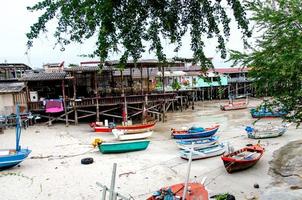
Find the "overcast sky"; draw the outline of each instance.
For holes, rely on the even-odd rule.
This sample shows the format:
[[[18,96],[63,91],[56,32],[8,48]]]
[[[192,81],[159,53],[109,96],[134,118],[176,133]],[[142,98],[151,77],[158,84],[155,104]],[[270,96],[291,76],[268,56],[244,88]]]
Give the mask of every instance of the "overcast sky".
[[[38,17],[38,13],[32,13],[26,10],[27,6],[35,5],[33,4],[39,0],[10,0],[8,1],[0,1],[0,24],[1,30],[0,45],[0,63],[6,62],[9,63],[24,63],[34,68],[38,68],[42,67],[43,63],[47,63],[60,62],[64,61],[68,65],[69,63],[78,64],[82,61],[97,60],[97,58],[93,59],[80,57],[79,55],[91,53],[94,49],[94,41],[90,40],[82,44],[76,44],[68,45],[62,53],[59,47],[54,48],[54,41],[51,30],[53,30],[54,24],[50,24],[49,34],[41,34],[39,39],[34,40],[34,46],[30,50],[28,55],[25,54],[26,50],[26,42],[27,40],[25,35],[29,30],[30,25],[36,22]],[[171,58],[175,56],[184,57],[192,57],[192,53],[190,50],[190,38],[186,36],[183,40],[183,46],[180,51],[176,54],[171,50],[171,45],[169,45],[168,41],[164,41],[165,51],[167,57]],[[207,40],[205,51],[207,57],[213,57],[214,67],[226,67],[230,65],[226,63],[220,58],[220,54],[215,51],[216,44],[214,40]],[[231,37],[227,47],[230,49],[242,50],[241,34],[237,29],[237,25],[233,22],[231,30]],[[143,54],[143,59],[154,58],[156,57],[147,53]],[[119,55],[111,55],[110,59],[117,59]]]

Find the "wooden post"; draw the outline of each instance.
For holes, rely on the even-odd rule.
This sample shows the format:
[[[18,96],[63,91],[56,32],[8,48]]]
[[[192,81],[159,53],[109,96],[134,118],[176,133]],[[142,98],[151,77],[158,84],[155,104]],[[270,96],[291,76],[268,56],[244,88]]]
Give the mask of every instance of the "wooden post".
[[[163,109],[162,119],[163,118],[162,120],[164,124],[165,121],[166,115],[166,100],[164,100]]]
[[[143,91],[143,73],[142,69],[143,71],[142,64],[141,62],[140,69],[140,74],[141,78],[140,76],[141,90],[141,94],[142,96],[144,92]]]
[[[117,164],[115,163],[114,162],[113,167],[111,182],[110,191],[109,200],[113,200],[114,190],[115,185],[116,173]]]
[[[124,82],[123,84],[124,80],[123,75],[123,71],[122,70],[120,71],[121,75],[121,83],[122,95],[125,95],[124,86]]]
[[[147,84],[148,90],[147,88],[148,95],[150,92],[150,82],[149,84],[150,80],[149,81],[150,77],[149,67],[145,68],[147,69]]]
[[[66,96],[65,98],[65,82],[66,81],[62,80],[62,88],[63,102],[65,115],[66,125],[67,127],[69,125],[68,121],[68,117],[66,105],[66,100],[65,102],[66,98],[65,100]]]
[[[235,90],[236,94],[235,92],[237,98],[238,94],[238,83],[236,83],[236,92]]]
[[[133,94],[133,76],[132,67],[130,67],[130,79],[131,85],[130,83],[131,90],[131,94]]]
[[[164,71],[164,65],[162,65],[162,81],[163,93],[165,93],[165,89],[164,78],[164,73],[165,69]]]
[[[98,97],[99,99],[98,85],[97,76],[97,72],[95,72],[94,74],[94,78],[95,82],[94,80],[95,86],[94,84],[96,99],[96,121],[98,122],[100,121],[99,116],[99,101]]]
[[[76,79],[74,71],[73,73],[73,92],[74,106],[73,104],[74,111],[75,125],[79,124],[78,123],[78,116],[76,104]]]

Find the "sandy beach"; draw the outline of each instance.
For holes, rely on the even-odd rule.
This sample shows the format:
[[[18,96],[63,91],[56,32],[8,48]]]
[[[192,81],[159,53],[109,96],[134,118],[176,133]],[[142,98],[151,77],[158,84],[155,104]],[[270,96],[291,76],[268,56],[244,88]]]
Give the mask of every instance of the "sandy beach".
[[[220,128],[217,134],[222,142],[229,142],[236,150],[250,143],[257,143],[257,140],[248,139],[244,130],[245,126],[255,121],[249,113],[249,109],[223,112],[219,109],[220,101],[212,102],[196,102],[194,111],[190,108],[182,112],[167,113],[168,123],[158,123],[147,150],[120,154],[102,154],[90,145],[94,138],[101,138],[107,140],[114,140],[114,135],[93,133],[88,124],[82,124],[78,126],[71,125],[66,128],[64,124],[56,123],[50,127],[38,124],[22,131],[21,144],[23,148],[29,147],[32,151],[28,159],[21,163],[20,167],[16,167],[0,172],[0,199],[7,200],[15,200],[19,199],[28,200],[36,199],[71,200],[89,199],[93,200],[100,199],[101,195],[100,188],[95,184],[98,182],[110,186],[111,172],[113,163],[118,163],[117,169],[116,190],[126,196],[130,195],[135,199],[145,199],[161,187],[184,182],[187,168],[187,162],[179,157],[179,151],[174,141],[170,136],[170,129],[186,126],[198,125],[206,127],[216,123],[220,124]],[[253,167],[247,170],[232,174],[227,174],[220,156],[192,162],[191,181],[201,181],[203,177],[207,177],[205,185],[211,195],[226,192],[233,194],[238,200],[245,199],[260,198],[262,193],[272,187],[273,177],[268,174],[273,152],[289,142],[302,139],[302,129],[291,126],[283,137],[263,140],[261,142],[265,149],[265,153],[262,159]],[[14,129],[7,129],[0,137],[0,148],[14,148],[15,142],[15,134]],[[90,165],[81,165],[80,160],[86,157],[93,157],[94,163]],[[279,119],[265,119],[258,123],[263,123],[270,121],[277,124],[282,121]],[[255,100],[249,103],[251,108],[257,105],[261,102]],[[259,190],[252,187],[256,183],[260,185]]]

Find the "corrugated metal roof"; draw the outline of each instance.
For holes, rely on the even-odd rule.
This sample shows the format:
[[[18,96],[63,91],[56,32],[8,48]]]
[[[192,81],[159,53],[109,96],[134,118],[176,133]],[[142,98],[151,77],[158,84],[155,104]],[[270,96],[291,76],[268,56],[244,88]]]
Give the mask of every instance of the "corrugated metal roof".
[[[24,90],[25,86],[24,82],[9,82],[3,83],[5,82],[1,83],[0,84],[0,92],[1,94],[6,93],[13,93],[20,92],[23,88]]]
[[[132,76],[134,79],[142,77],[141,76],[141,74],[140,69],[136,68],[132,68]],[[148,68],[149,70],[149,78],[155,77],[157,75],[158,69],[156,68]],[[147,68],[142,68],[142,76],[143,78],[147,78],[148,77]],[[130,76],[130,69],[128,68],[123,70],[123,76]],[[114,71],[113,75],[116,76],[121,76],[121,72],[119,71]]]
[[[247,72],[250,70],[246,67],[240,67],[242,68],[235,67],[237,68],[233,67],[235,68],[215,68],[215,71],[219,73],[229,74],[232,73],[240,73]],[[212,69],[208,71],[213,71]]]
[[[26,70],[31,70],[31,66],[30,68],[28,65],[21,63],[0,63],[0,68],[24,68]]]
[[[35,81],[52,80],[64,80],[66,76],[67,73],[65,72],[57,72],[49,73],[41,72],[39,73],[28,73],[23,75],[19,80],[22,81]]]
[[[97,66],[73,66],[75,67],[64,68],[64,71],[69,72],[78,72],[76,71],[80,72],[78,71],[85,72],[94,72],[99,70],[100,68]]]

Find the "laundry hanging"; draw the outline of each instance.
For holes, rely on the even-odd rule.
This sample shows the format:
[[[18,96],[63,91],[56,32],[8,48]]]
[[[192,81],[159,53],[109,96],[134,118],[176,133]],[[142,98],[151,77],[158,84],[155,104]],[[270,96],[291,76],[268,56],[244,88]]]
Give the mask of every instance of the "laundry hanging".
[[[45,107],[46,111],[46,113],[55,113],[62,112],[64,110],[63,105],[63,104],[62,100],[58,99],[49,99],[51,100],[47,100],[46,103]]]

